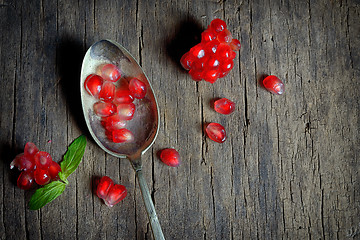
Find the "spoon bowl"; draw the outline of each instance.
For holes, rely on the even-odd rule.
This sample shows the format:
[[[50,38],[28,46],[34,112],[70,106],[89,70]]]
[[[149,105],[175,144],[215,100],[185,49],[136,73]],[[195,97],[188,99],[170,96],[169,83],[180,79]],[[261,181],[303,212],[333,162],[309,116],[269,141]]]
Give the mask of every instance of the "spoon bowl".
[[[157,101],[150,83],[143,70],[127,50],[118,43],[110,40],[102,40],[95,43],[89,48],[84,57],[82,66],[80,82],[81,96],[83,111],[86,123],[91,135],[97,144],[106,152],[116,157],[123,159],[129,159],[136,173],[146,209],[151,225],[155,239],[164,239],[164,238],[146,182],[142,173],[142,166],[141,157],[151,146],[155,140],[159,129],[159,115]],[[118,67],[121,73],[121,78],[127,81],[134,77],[142,81],[146,85],[147,89],[146,96],[142,99],[136,99],[134,102],[136,108],[134,118],[127,122],[126,128],[132,132],[134,136],[134,141],[123,143],[115,143],[109,140],[106,136],[105,130],[101,123],[101,118],[94,114],[93,106],[98,100],[86,92],[84,85],[85,80],[89,74],[96,74],[100,75],[101,69],[105,64],[112,64]],[[120,84],[120,79],[115,85]]]

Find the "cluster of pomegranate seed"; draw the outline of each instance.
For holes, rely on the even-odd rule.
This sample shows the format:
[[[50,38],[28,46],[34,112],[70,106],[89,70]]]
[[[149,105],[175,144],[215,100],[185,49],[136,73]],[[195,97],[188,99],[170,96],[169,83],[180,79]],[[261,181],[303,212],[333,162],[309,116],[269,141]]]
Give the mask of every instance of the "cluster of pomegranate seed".
[[[201,35],[201,42],[190,49],[191,50],[183,55],[180,61],[183,67],[188,70],[193,80],[198,81],[204,80],[213,84],[218,79],[226,76],[234,66],[233,60],[236,56],[236,51],[240,49],[241,45],[239,40],[233,38],[224,21],[220,19],[214,19],[207,28]]]
[[[52,160],[52,158],[49,153],[39,150],[34,143],[28,142],[25,146],[24,153],[18,154],[12,162],[11,161],[10,168],[12,169],[15,167],[22,171],[17,181],[17,186],[22,189],[27,190],[33,187],[36,183],[39,185],[44,185],[48,184],[52,180],[56,180],[61,169],[60,165]]]
[[[125,186],[117,184],[114,184],[113,180],[107,176],[103,176],[97,185],[96,191],[96,195],[100,198],[104,200],[105,204],[110,207],[112,207],[116,204],[120,202],[122,200],[127,196],[127,190]]]
[[[108,64],[101,66],[100,75],[90,74],[86,79],[84,83],[84,87],[89,94],[98,100],[93,106],[94,111],[97,116],[101,117],[101,123],[105,130],[105,134],[110,141],[117,143],[122,143],[134,141],[134,136],[132,132],[126,128],[125,129],[127,122],[133,118],[135,111],[135,104],[133,103],[134,99],[141,99],[145,97],[147,90],[145,83],[134,77],[129,82],[125,79],[121,77],[121,73],[118,67],[112,64]],[[117,87],[114,83],[118,82]]]

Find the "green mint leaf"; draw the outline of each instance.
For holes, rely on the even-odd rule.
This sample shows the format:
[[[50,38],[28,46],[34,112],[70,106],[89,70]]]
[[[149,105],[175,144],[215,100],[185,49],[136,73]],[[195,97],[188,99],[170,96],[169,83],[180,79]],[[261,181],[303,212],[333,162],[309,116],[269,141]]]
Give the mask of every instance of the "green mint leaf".
[[[69,176],[69,175],[75,171],[81,161],[82,158],[85,150],[86,144],[86,140],[85,136],[82,135],[73,141],[73,142],[68,148],[68,150],[64,156],[64,160],[62,161],[60,165],[61,165],[62,173],[58,175],[64,182]]]
[[[67,184],[69,183],[67,179],[63,173],[64,172],[59,172],[59,174],[58,175],[61,180]]]
[[[35,193],[32,196],[29,203],[29,208],[32,210],[37,210],[44,206],[55,199],[64,192],[66,185],[65,183],[58,181],[53,181],[41,188],[37,189]]]

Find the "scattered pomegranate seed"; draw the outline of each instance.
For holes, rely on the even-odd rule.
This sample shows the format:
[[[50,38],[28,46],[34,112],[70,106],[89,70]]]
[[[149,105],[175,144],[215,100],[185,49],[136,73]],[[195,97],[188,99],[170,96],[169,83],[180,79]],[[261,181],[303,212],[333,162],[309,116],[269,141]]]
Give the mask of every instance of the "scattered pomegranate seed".
[[[115,93],[115,86],[112,82],[106,81],[103,85],[101,90],[99,94],[99,99],[102,101],[106,102],[110,102],[114,99]]]
[[[112,207],[116,204],[120,202],[122,200],[127,196],[127,190],[125,186],[117,184],[115,184],[110,188],[104,201],[107,206]]]
[[[227,115],[233,112],[234,112],[235,108],[235,103],[231,101],[230,100],[225,98],[222,98],[214,102],[214,108],[216,112]]]
[[[118,114],[116,114],[114,115],[109,117],[103,118],[102,119],[101,123],[106,130],[111,131],[118,129],[121,129],[125,127],[126,125],[126,121],[121,119]]]
[[[103,176],[100,180],[97,186],[97,188],[96,193],[99,198],[104,199],[105,199],[108,194],[109,190],[114,184],[112,179],[106,176]]]
[[[134,140],[134,136],[132,132],[129,130],[125,128],[122,129],[114,130],[111,132],[112,141],[116,143],[120,143],[131,142]]]
[[[30,142],[26,143],[24,150],[24,154],[25,156],[33,158],[35,155],[39,150],[34,143]]]
[[[36,154],[35,154],[34,158],[37,169],[42,169],[47,170],[50,166],[52,162],[52,158],[49,153],[42,151],[40,151]]]
[[[53,161],[52,161],[50,166],[48,170],[49,175],[51,179],[52,180],[58,179],[57,178],[60,171],[61,173],[61,168],[59,164],[57,162]]]
[[[219,32],[220,32],[227,28],[227,26],[225,22],[223,20],[219,19],[215,19],[211,22],[210,26],[214,31]]]
[[[115,82],[119,80],[121,78],[121,74],[120,71],[117,66],[116,66],[112,64],[105,64],[101,70],[101,76],[107,81]]]
[[[160,156],[161,161],[167,165],[172,167],[176,167],[180,165],[180,156],[178,152],[175,149],[169,148],[162,150]]]
[[[263,81],[263,84],[266,89],[272,93],[278,95],[280,95],[284,93],[285,87],[282,81],[277,77],[273,75],[269,75],[271,76],[267,76]]]
[[[45,185],[50,182],[51,179],[49,174],[48,170],[43,169],[39,168],[37,168],[36,170],[35,168],[34,174],[34,178],[36,183],[40,185]]]
[[[95,114],[101,117],[107,117],[112,115],[116,113],[117,108],[115,104],[106,102],[98,102],[93,105],[94,110]]]
[[[117,115],[118,115],[120,119],[125,120],[131,120],[133,118],[135,110],[135,106],[134,103],[122,103],[117,106]]]
[[[136,78],[132,78],[130,81],[129,85],[129,89],[131,93],[135,98],[140,99],[144,98],[146,94],[147,91],[145,83]]]
[[[226,139],[226,132],[223,126],[218,123],[211,123],[207,125],[206,129],[206,133],[209,138],[214,141],[219,143],[223,143]]]
[[[113,102],[113,103],[117,105],[117,104],[126,103],[130,103],[134,101],[134,98],[130,91],[130,90],[124,88],[120,88],[115,91],[115,96]]]
[[[22,189],[25,190],[27,190],[33,187],[35,182],[34,181],[34,175],[33,171],[22,171],[20,175],[17,180],[17,186]]]
[[[102,88],[103,82],[104,82],[103,78],[99,76],[94,74],[90,74],[86,79],[84,83],[84,86],[86,90],[88,93],[96,98],[98,98],[100,92]]]

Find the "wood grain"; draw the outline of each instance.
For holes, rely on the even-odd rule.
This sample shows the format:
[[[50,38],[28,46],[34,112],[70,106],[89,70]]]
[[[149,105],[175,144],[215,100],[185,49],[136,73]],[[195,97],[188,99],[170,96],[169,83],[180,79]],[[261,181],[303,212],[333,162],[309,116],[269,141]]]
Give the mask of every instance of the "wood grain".
[[[360,132],[360,90],[358,77],[360,73],[360,5],[358,1],[283,1],[279,0],[259,1],[230,0],[226,1],[109,1],[18,1],[2,0],[0,4],[0,78],[0,159],[0,239],[152,239],[151,231],[135,175],[128,161],[119,160],[103,152],[90,137],[83,118],[80,102],[79,79],[82,59],[88,47],[100,39],[113,39],[127,48],[143,67],[152,84],[159,103],[160,115],[160,132],[154,145],[144,156],[144,171],[164,234],[167,239],[360,239],[360,177],[359,172]],[[22,151],[26,142],[33,141],[40,149],[50,152],[54,160],[59,162],[71,142],[81,134],[87,135],[88,143],[83,160],[78,169],[69,179],[70,183],[60,197],[37,212],[28,210],[27,204],[34,190],[25,192],[16,187],[18,172],[8,169],[11,160]],[[180,56],[200,41],[200,34],[215,17],[224,19],[234,37],[240,40],[242,47],[235,60],[234,68],[229,75],[213,84],[193,81],[179,64]],[[111,209],[93,194],[93,181],[104,174],[127,187],[129,196]],[[224,144],[215,143],[205,136],[203,128],[208,122],[218,122],[225,126],[229,137]],[[158,157],[159,150],[169,147],[177,148],[182,158],[182,165],[176,169],[162,164]],[[285,84],[285,94],[281,96],[272,95],[261,86],[261,79],[270,74],[277,75]],[[224,96],[236,102],[236,111],[228,116],[218,114],[211,108],[211,101]]]

